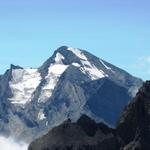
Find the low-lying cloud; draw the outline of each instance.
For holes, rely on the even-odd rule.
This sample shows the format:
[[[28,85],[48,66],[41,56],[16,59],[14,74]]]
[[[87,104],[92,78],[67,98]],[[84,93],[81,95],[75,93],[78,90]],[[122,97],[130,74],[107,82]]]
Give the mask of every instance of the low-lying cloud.
[[[15,141],[10,138],[7,138],[0,136],[0,150],[27,150],[27,144],[22,144],[14,142]]]
[[[143,77],[144,80],[149,79],[150,71],[150,56],[142,56],[138,58],[137,59],[136,63],[132,66],[132,69],[135,70],[136,74],[136,76]]]

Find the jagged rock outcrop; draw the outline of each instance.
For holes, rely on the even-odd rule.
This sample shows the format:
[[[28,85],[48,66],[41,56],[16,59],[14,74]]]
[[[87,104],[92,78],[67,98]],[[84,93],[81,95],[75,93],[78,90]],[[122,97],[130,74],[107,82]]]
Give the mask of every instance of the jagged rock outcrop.
[[[46,135],[36,140],[29,146],[29,150],[114,150],[118,149],[119,145],[115,134],[114,131],[103,124],[97,124],[96,122],[85,115],[79,119],[77,123],[71,123],[71,121],[70,120],[66,121],[61,125],[53,129]]]
[[[146,81],[142,87],[139,91],[134,99],[128,106],[124,111],[122,116],[119,122],[117,129],[118,134],[119,134],[123,141],[125,146],[124,145],[124,150],[132,149],[133,150],[149,150],[150,148],[150,81]]]
[[[65,122],[61,125],[53,129],[47,134],[31,143],[28,150],[150,150],[150,81],[146,81],[141,88],[131,103],[126,107],[121,116],[116,129],[112,129],[108,127],[102,123],[97,123],[85,115],[82,115],[80,119],[75,123],[73,123],[69,120]]]

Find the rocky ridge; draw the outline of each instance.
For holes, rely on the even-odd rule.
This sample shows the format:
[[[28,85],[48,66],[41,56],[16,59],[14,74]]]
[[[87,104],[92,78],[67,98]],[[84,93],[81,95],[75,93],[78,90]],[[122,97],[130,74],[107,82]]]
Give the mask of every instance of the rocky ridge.
[[[72,123],[71,120],[68,120],[59,126],[54,128],[47,134],[31,143],[28,150],[149,150],[150,148],[150,91],[150,81],[146,81],[141,88],[133,100],[124,110],[118,122],[118,125],[116,129],[109,128],[109,127],[102,123],[97,123],[93,120],[88,117],[89,116],[83,115],[76,123]]]

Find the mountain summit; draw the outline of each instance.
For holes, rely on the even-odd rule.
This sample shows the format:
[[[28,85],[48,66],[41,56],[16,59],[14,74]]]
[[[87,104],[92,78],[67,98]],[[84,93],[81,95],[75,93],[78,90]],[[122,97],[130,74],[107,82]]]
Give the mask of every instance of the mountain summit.
[[[0,133],[7,135],[12,135],[17,138],[29,141],[47,132],[51,128],[61,123],[68,118],[70,118],[76,122],[82,114],[86,114],[96,121],[102,121],[114,127],[119,116],[122,110],[128,103],[142,84],[142,80],[134,77],[125,71],[95,56],[84,50],[62,46],[55,51],[53,55],[38,68],[34,69],[33,68],[25,69],[21,67],[12,65],[0,79]]]

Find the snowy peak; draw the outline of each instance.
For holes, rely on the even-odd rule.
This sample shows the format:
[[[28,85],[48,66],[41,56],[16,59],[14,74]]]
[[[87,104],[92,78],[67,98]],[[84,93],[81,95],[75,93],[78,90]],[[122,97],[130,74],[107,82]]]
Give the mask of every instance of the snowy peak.
[[[85,55],[83,50],[75,48],[67,47],[68,46],[63,46],[59,48],[55,51],[53,56],[56,57],[56,54],[59,53],[65,58],[64,64],[65,63],[66,63],[70,64],[74,62],[80,62],[80,60],[87,60],[86,56]]]
[[[58,53],[62,55],[64,59],[63,63],[69,65],[71,65],[71,63],[76,62],[78,62],[79,63],[81,58],[77,56],[80,56],[81,55],[81,51],[77,49],[66,47],[68,46],[63,46],[59,48],[55,51],[53,56],[51,57],[54,58],[55,61],[55,57],[56,57]]]
[[[10,67],[11,71],[13,69],[24,69],[22,67],[11,64]]]
[[[120,75],[122,71],[106,62],[103,60],[91,54],[90,53],[80,49],[68,47],[67,46],[63,46],[59,48],[54,52],[54,53],[40,68],[36,69],[25,69],[19,66],[11,65],[10,71],[11,75],[10,74],[11,77],[9,82],[9,86],[11,90],[12,95],[9,99],[11,103],[16,104],[23,105],[28,103],[34,99],[37,99],[38,103],[44,103],[49,100],[52,95],[55,88],[60,79],[61,76],[66,72],[68,68],[73,66],[77,69],[73,71],[75,71],[80,72],[90,80],[97,80],[105,77],[110,78],[117,81],[118,82],[122,83],[124,81],[118,80],[118,75]],[[35,98],[34,94],[37,93],[38,97]],[[75,72],[71,74],[77,74]],[[125,77],[120,77],[123,78]]]
[[[84,54],[83,51],[80,50],[75,48],[68,47],[67,50],[70,51],[80,59],[83,60],[85,60],[86,62],[87,58]]]
[[[52,95],[53,91],[55,88],[59,80],[62,75],[67,69],[69,67],[73,66],[75,67],[90,79],[93,80],[94,80],[109,76],[103,71],[103,70],[99,68],[91,61],[88,58],[82,50],[68,47],[66,46],[62,46],[55,51],[52,57],[49,58],[39,69],[42,75],[44,82],[45,80],[44,85],[43,85],[41,94],[38,99],[38,102],[46,102]],[[88,54],[92,57],[95,57],[91,55],[93,54]],[[100,63],[99,59],[98,62],[99,63]]]
[[[0,83],[0,119],[2,120],[0,123],[0,133],[5,131],[19,138],[24,137],[30,140],[40,135],[52,127],[61,123],[69,117],[74,120],[79,118],[82,113],[87,114],[97,121],[103,120],[113,126],[119,115],[119,113],[126,104],[130,101],[131,97],[130,93],[134,92],[141,86],[142,80],[134,77],[122,69],[116,67],[84,50],[62,46],[56,50],[52,56],[40,67],[36,69],[26,69],[18,66],[12,65],[1,78]],[[16,130],[16,125],[20,128]],[[9,115],[5,115],[7,111]]]
[[[94,80],[105,77],[106,77],[108,76],[104,71],[97,66],[101,63],[104,63],[103,64],[106,69],[112,70],[111,69],[111,68],[105,65],[104,62],[101,61],[103,60],[98,60],[98,62],[94,63],[94,61],[89,59],[89,58],[93,58],[93,59],[96,57],[89,53],[87,53],[84,51],[76,48],[66,47],[68,46],[64,46],[59,48],[55,51],[55,55],[58,56],[58,54],[61,54],[61,58],[63,58],[63,63],[68,65],[72,65],[78,68],[92,80]],[[57,58],[56,56],[55,59]]]
[[[129,78],[129,81],[126,80],[128,80],[128,76],[132,76],[123,70],[107,62],[102,59],[97,57],[90,53],[86,51],[81,49],[73,48],[66,46],[62,46],[58,48],[54,53],[39,69],[42,75],[43,76],[47,76],[49,71],[49,67],[53,65],[54,64],[59,64],[64,65],[66,69],[63,69],[65,70],[61,73],[64,73],[68,67],[73,66],[77,68],[79,70],[85,75],[92,80],[96,80],[102,78],[107,77],[114,81],[119,83],[119,84],[124,86],[124,85],[128,88],[130,85],[130,80],[134,79],[134,77]],[[133,96],[134,96],[138,89],[134,89],[136,90],[133,92]],[[133,90],[131,87],[131,91],[133,91]]]
[[[69,64],[72,64],[76,66],[84,65],[91,66],[95,66],[93,65],[97,66],[98,64],[102,66],[102,68],[104,68],[108,70],[111,70],[111,67],[107,66],[108,65],[104,63],[106,63],[104,60],[100,59],[88,52],[87,51],[75,48],[67,47],[68,46],[63,46],[59,48],[55,51],[55,55],[59,54],[57,53],[61,54],[61,55],[63,58],[63,60],[67,60],[72,59],[71,63]],[[73,56],[75,58],[76,56],[76,61],[74,58],[73,60]]]

